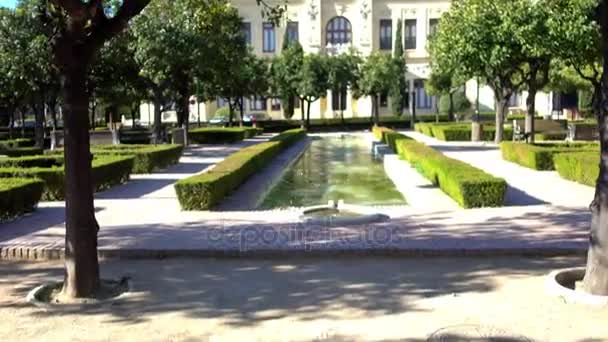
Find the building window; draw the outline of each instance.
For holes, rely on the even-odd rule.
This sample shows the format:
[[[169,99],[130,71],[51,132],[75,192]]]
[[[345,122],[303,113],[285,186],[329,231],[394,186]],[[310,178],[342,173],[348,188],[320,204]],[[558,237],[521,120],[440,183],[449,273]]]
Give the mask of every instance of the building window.
[[[350,21],[344,17],[338,16],[340,17],[335,17],[328,22],[326,30],[326,43],[334,45],[341,44],[349,44],[352,40],[352,27]]]
[[[266,98],[258,96],[255,96],[251,98],[250,102],[251,110],[254,111],[265,111],[267,108]]]
[[[428,109],[432,108],[433,104],[433,96],[428,95],[424,87],[424,81],[420,79],[414,81],[414,90],[415,94],[416,108],[421,109]]]
[[[241,25],[241,33],[243,37],[245,42],[250,45],[251,45],[252,40],[251,31],[251,23],[247,22],[243,22]]]
[[[406,49],[415,49],[416,47],[416,36],[417,24],[415,19],[410,19],[412,20],[405,20],[404,23],[405,48]]]
[[[281,100],[277,98],[272,98],[271,101],[271,110],[274,111],[280,111],[281,109]]]
[[[392,20],[388,19],[384,19],[380,20],[380,32],[379,30],[380,38],[380,49],[383,50],[392,50]]]
[[[268,22],[263,24],[263,52],[275,52],[276,46],[276,36],[275,27],[272,23],[268,23]]]
[[[437,31],[439,23],[439,19],[435,18],[429,20],[429,28],[428,35],[431,36],[435,35]]]
[[[228,104],[229,104],[227,99],[220,97],[218,97],[217,100],[217,107],[220,108],[228,106]]]
[[[344,89],[341,91],[332,91],[332,110],[335,111],[346,110],[347,95],[347,91],[348,90]]]
[[[516,92],[514,92],[509,99],[508,103],[508,107],[519,107],[521,102],[519,94]]]
[[[380,106],[381,108],[385,108],[388,107],[388,94],[386,93],[382,93],[384,94],[380,94]]]
[[[299,23],[297,22],[291,21],[287,23],[286,34],[286,38],[288,41],[290,43],[299,41]]]

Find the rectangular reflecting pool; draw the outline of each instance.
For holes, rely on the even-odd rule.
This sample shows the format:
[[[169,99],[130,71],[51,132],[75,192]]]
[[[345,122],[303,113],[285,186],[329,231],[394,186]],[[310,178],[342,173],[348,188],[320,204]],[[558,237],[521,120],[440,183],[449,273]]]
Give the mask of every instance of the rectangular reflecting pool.
[[[382,160],[378,159],[373,156],[368,142],[362,137],[354,135],[314,137],[310,145],[300,158],[292,166],[265,197],[258,209],[267,209],[291,207],[304,207],[325,204],[330,200],[338,201],[343,199],[347,204],[368,205],[406,205],[405,199],[385,173]]]

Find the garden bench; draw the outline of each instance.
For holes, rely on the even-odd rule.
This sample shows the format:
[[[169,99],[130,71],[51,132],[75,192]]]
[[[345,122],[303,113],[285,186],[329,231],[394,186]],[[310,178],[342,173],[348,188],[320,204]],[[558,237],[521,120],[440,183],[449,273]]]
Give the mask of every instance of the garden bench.
[[[565,121],[561,121],[541,119],[536,119],[534,122],[535,133],[554,133],[558,134],[560,133],[567,134],[568,132]],[[513,140],[516,141],[526,140],[529,138],[525,131],[525,119],[514,119],[513,122]]]
[[[568,141],[595,141],[599,140],[599,132],[597,124],[582,123],[570,123],[568,129]]]

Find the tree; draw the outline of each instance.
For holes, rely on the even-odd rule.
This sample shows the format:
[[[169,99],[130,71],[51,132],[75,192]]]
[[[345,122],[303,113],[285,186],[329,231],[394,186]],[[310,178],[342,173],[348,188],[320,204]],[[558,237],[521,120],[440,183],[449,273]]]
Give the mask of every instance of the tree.
[[[317,54],[310,54],[305,56],[300,70],[299,83],[297,88],[302,100],[306,103],[306,117],[305,126],[308,130],[310,126],[310,116],[311,104],[320,98],[325,96],[329,87],[327,73],[328,75],[328,62],[326,56]]]
[[[395,38],[393,57],[394,57],[394,62],[399,70],[399,73],[393,76],[394,80],[394,84],[390,92],[391,102],[391,106],[393,109],[393,113],[400,115],[403,113],[404,107],[404,100],[407,90],[407,84],[405,74],[407,70],[403,45],[402,32],[402,20],[397,20],[397,30]]]
[[[9,134],[12,139],[12,129],[15,120],[14,115],[18,107],[24,99],[27,88],[21,77],[22,72],[20,62],[16,60],[16,54],[12,53],[15,49],[14,45],[17,41],[13,38],[14,30],[18,25],[18,18],[14,10],[6,8],[0,8],[0,102],[0,106],[5,107],[9,113]]]
[[[496,143],[502,142],[504,128],[503,124],[509,100],[513,93],[520,88],[524,78],[522,65],[528,60],[520,40],[513,33],[519,30],[520,21],[514,19],[521,16],[527,0],[500,1],[484,0],[463,0],[453,3],[451,9],[441,18],[441,24],[437,33],[431,40],[430,49],[433,64],[441,65],[457,74],[464,79],[469,79],[477,76],[484,78],[486,83],[492,88],[496,101]]]
[[[304,57],[304,52],[302,46],[296,41],[289,44],[287,48],[283,49],[280,55],[272,60],[270,73],[271,77],[270,84],[272,92],[280,97],[284,103],[286,100],[289,104],[297,98],[299,99],[298,88],[300,81],[300,69],[302,68]],[[283,105],[284,115],[289,118],[293,113],[287,112],[290,108]],[[302,124],[304,124],[304,108],[301,104],[302,118]]]
[[[354,87],[360,77],[359,70],[362,60],[356,50],[351,50],[347,53],[329,57],[327,61],[328,75],[328,87],[336,94],[338,94],[338,101],[342,123],[344,125],[344,116],[343,109],[346,105],[342,103],[343,99],[342,94],[346,92],[349,87]]]
[[[551,45],[553,43],[548,39],[549,33],[548,19],[549,13],[547,10],[546,1],[535,1],[527,0],[520,3],[518,15],[512,19],[518,23],[515,24],[516,30],[512,33],[519,42],[526,60],[522,66],[523,88],[528,91],[528,96],[526,100],[526,105],[525,134],[529,143],[533,143],[535,130],[534,123],[534,118],[536,114],[536,94],[547,85],[551,81],[549,75],[553,53]]]
[[[460,80],[456,80],[453,74],[450,73],[438,66],[432,65],[432,71],[430,77],[425,83],[425,87],[430,95],[440,96],[445,95],[449,97],[448,116],[448,121],[454,121],[455,117],[454,98],[454,94],[461,89],[464,82]]]
[[[361,76],[354,95],[358,96],[362,95],[371,97],[372,103],[372,115],[374,124],[379,125],[379,97],[383,94],[388,94],[393,84],[393,77],[401,71],[394,62],[392,56],[376,52],[369,55],[361,67]]]

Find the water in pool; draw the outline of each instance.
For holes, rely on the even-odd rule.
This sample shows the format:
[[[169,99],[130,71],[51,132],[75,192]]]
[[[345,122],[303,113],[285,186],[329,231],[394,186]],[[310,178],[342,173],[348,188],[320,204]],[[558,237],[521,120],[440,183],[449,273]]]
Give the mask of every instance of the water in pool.
[[[386,175],[382,161],[373,156],[369,145],[364,138],[350,135],[315,138],[299,160],[284,174],[282,178],[264,199],[259,209],[266,209],[286,207],[303,207],[322,204],[326,204],[329,200],[343,200],[348,204],[371,205],[405,205],[405,199]]]

